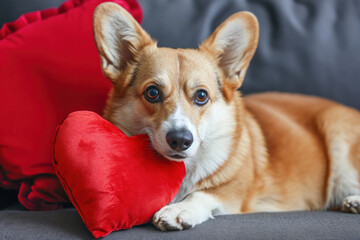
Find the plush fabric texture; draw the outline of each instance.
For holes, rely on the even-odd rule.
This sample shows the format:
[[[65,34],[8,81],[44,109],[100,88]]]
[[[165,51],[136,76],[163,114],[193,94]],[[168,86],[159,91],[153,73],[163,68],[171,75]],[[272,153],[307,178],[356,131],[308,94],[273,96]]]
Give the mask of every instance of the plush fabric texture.
[[[27,208],[31,210],[48,210],[60,208],[67,199],[55,175],[52,164],[53,146],[56,128],[66,117],[69,113],[78,110],[89,110],[102,113],[111,83],[102,75],[99,57],[93,40],[92,19],[93,12],[96,6],[106,0],[68,0],[58,8],[34,12],[24,15],[14,22],[6,24],[0,30],[0,104],[1,113],[0,124],[0,187],[11,189],[20,189],[19,200]],[[136,0],[111,0],[127,9],[140,22],[143,14]]]
[[[305,212],[289,212],[267,213],[243,214],[236,215],[218,216],[188,230],[163,232],[156,230],[152,224],[147,224],[135,227],[129,230],[115,232],[107,236],[104,240],[132,240],[136,239],[149,240],[187,240],[191,239],[200,240],[302,240],[319,240],[323,239],[330,240],[359,240],[360,233],[359,222],[359,215],[326,211],[307,211]],[[12,207],[0,212],[0,239],[37,240],[78,240],[91,239],[91,235],[86,229],[77,213],[75,209],[65,209],[57,211],[51,211],[35,213],[19,210],[18,208]]]
[[[185,166],[183,162],[170,161],[164,158],[154,151],[147,135],[140,135],[128,137],[120,130],[112,124],[93,112],[87,111],[79,111],[70,114],[59,128],[56,138],[54,163],[57,174],[69,198],[78,211],[87,227],[95,238],[106,236],[112,231],[122,229],[128,229],[135,225],[147,223],[157,210],[171,202],[179,190],[185,174]]]

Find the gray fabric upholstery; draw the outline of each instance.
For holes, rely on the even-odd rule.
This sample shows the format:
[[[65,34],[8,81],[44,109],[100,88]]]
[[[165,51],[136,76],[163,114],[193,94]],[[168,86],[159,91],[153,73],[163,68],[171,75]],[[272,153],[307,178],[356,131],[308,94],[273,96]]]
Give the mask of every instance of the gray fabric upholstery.
[[[228,239],[226,240],[239,239],[285,240],[292,239],[337,239],[358,240],[360,235],[360,220],[358,215],[333,212],[290,212],[286,213],[262,213],[238,215],[218,216],[214,220],[210,220],[192,229],[178,232],[161,232],[155,229],[152,225],[148,224],[136,227],[129,230],[125,230],[114,232],[103,239],[109,240],[122,239],[152,239],[156,240],[167,239]],[[30,212],[9,209],[0,211],[0,239],[31,239],[42,240],[65,239],[90,239],[91,235],[86,229],[80,217],[74,209],[67,209],[59,211],[41,212]]]
[[[269,91],[284,91],[323,96],[360,109],[360,16],[360,1],[310,0],[169,0],[139,0],[144,10],[143,27],[155,38],[159,41],[159,46],[178,47],[196,47],[224,20],[233,13],[243,10],[249,10],[258,17],[260,25],[260,40],[258,49],[241,90],[246,93]],[[156,230],[149,224],[111,234],[105,239],[360,239],[360,216],[335,212],[290,212],[286,213],[265,213],[224,216],[219,216],[192,229],[180,232],[163,233]],[[17,207],[0,210],[0,239],[89,239],[91,236],[74,209],[46,212],[29,212]],[[7,21],[13,21],[24,12],[56,6],[63,0],[42,1],[38,0],[1,0],[0,5],[0,25]],[[0,201],[10,194],[13,200],[13,193],[0,191]],[[8,200],[0,202],[8,203]]]
[[[287,0],[181,0],[174,1],[155,0],[139,0],[145,10],[143,25],[153,37],[159,41],[159,46],[196,48],[222,21],[232,14],[238,11],[250,11],[256,15],[259,21],[260,29],[259,47],[251,63],[241,91],[245,94],[249,93],[269,91],[281,91],[323,96],[360,109],[360,53],[360,1],[312,0],[291,1]]]
[[[9,22],[11,22],[15,20],[23,14],[29,12],[45,9],[50,8],[57,7],[65,1],[63,0],[46,0],[48,1],[40,0],[30,0],[32,1],[26,0],[1,0],[0,3],[0,28],[4,23]]]

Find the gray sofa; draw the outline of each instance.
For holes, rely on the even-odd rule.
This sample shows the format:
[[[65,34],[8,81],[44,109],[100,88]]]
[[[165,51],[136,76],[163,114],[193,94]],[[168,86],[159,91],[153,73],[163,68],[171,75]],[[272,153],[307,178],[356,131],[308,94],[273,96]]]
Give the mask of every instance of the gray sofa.
[[[335,100],[360,110],[360,1],[304,0],[139,0],[144,10],[143,27],[159,42],[159,46],[195,48],[206,38],[217,25],[233,13],[243,10],[251,11],[258,17],[260,25],[260,40],[258,49],[252,62],[241,90],[245,94],[268,91],[283,91],[322,96]],[[315,211],[310,212],[259,213],[239,215],[219,216],[192,229],[179,232],[158,232],[151,224],[135,227],[129,230],[119,231],[109,235],[104,239],[360,239],[360,216],[336,212]],[[1,209],[0,214],[0,239],[88,239],[92,238],[75,209],[70,207],[62,210],[46,212],[28,212],[16,202],[16,192],[0,190]],[[47,1],[37,0],[1,0],[0,5],[0,25],[7,21],[12,21],[26,12],[60,5],[64,0],[51,0]]]

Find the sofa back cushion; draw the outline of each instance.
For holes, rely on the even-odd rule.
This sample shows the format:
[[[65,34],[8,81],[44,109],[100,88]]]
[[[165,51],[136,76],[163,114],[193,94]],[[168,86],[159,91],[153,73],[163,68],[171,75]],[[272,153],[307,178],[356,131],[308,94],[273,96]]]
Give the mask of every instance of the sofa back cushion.
[[[155,39],[159,40],[159,46],[195,48],[223,21],[232,14],[238,11],[249,11],[255,14],[259,20],[260,30],[259,46],[247,72],[241,91],[246,94],[255,92],[274,91],[289,92],[316,95],[332,99],[353,107],[360,109],[360,40],[360,5],[358,1],[298,0],[283,1],[273,0],[254,1],[250,0],[228,0],[224,1],[214,0],[203,1],[183,0],[166,1],[160,0],[139,0],[144,12],[143,26]]]

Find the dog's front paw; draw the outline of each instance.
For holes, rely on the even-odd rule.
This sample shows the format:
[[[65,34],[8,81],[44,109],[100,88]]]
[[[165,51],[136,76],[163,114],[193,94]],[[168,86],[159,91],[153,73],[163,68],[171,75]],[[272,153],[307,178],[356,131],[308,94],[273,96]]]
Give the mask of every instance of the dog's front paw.
[[[157,229],[162,230],[160,231],[177,230],[181,230],[193,227],[197,224],[196,221],[194,214],[189,211],[190,210],[185,209],[185,206],[181,203],[174,203],[176,204],[169,205],[164,207],[155,214],[153,218],[153,223]]]
[[[341,210],[344,212],[348,212],[358,214],[360,214],[360,196],[356,195],[352,196],[350,196],[345,198],[342,204]]]

